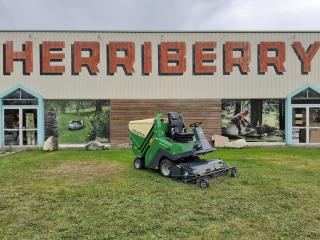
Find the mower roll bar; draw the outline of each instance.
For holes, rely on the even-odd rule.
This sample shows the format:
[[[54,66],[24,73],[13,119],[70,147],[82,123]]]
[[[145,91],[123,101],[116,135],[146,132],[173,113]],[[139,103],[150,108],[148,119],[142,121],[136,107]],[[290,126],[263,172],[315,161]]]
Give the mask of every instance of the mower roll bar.
[[[203,123],[199,121],[198,121],[196,122],[195,122],[189,125],[189,127],[198,127]]]

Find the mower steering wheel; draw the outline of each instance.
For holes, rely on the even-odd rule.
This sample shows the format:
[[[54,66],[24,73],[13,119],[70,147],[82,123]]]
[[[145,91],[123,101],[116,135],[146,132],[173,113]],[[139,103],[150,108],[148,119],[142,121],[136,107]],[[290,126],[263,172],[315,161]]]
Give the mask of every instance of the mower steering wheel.
[[[195,122],[189,125],[191,127],[197,127],[201,125],[203,123],[199,121],[197,122]]]

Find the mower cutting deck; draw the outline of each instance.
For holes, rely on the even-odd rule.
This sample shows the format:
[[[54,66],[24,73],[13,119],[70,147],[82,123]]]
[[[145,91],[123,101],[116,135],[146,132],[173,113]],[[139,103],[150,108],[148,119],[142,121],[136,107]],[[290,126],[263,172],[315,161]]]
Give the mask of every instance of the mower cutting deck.
[[[226,165],[222,159],[200,159],[201,155],[214,151],[214,150],[208,142],[204,135],[202,128],[200,126],[201,122],[196,122],[191,125],[193,132],[187,132],[182,118],[181,114],[176,112],[168,113],[157,113],[154,119],[148,119],[129,122],[129,136],[132,142],[132,148],[135,155],[134,166],[137,169],[147,168],[154,169],[159,169],[161,174],[166,177],[171,177],[185,182],[196,183],[202,188],[207,188],[209,185],[209,180],[221,176],[225,176],[230,172],[231,177],[237,177],[237,171],[236,167]]]

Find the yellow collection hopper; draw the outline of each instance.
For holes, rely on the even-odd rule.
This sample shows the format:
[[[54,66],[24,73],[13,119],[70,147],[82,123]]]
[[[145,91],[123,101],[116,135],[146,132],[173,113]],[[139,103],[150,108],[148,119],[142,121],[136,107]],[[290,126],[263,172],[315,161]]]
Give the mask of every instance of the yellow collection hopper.
[[[131,121],[129,123],[129,131],[133,132],[140,135],[143,135],[145,138],[151,129],[154,123],[154,118],[149,118],[151,119],[147,119]]]

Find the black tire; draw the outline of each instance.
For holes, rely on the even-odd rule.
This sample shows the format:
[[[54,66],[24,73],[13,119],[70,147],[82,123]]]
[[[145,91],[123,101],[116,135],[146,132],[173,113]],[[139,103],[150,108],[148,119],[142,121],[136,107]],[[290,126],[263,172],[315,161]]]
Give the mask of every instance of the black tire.
[[[231,175],[230,173],[231,177],[237,177],[237,168],[232,168],[231,171]]]
[[[140,158],[135,158],[134,162],[133,166],[134,164],[134,168],[140,170],[138,169],[143,169],[144,167],[144,161]]]
[[[209,181],[207,179],[203,178],[201,179],[199,179],[198,182],[197,181],[199,187],[203,189],[205,189],[209,187]]]
[[[169,159],[163,159],[160,164],[159,169],[162,176],[167,177],[171,177],[171,174],[173,166],[172,160],[171,162]]]

